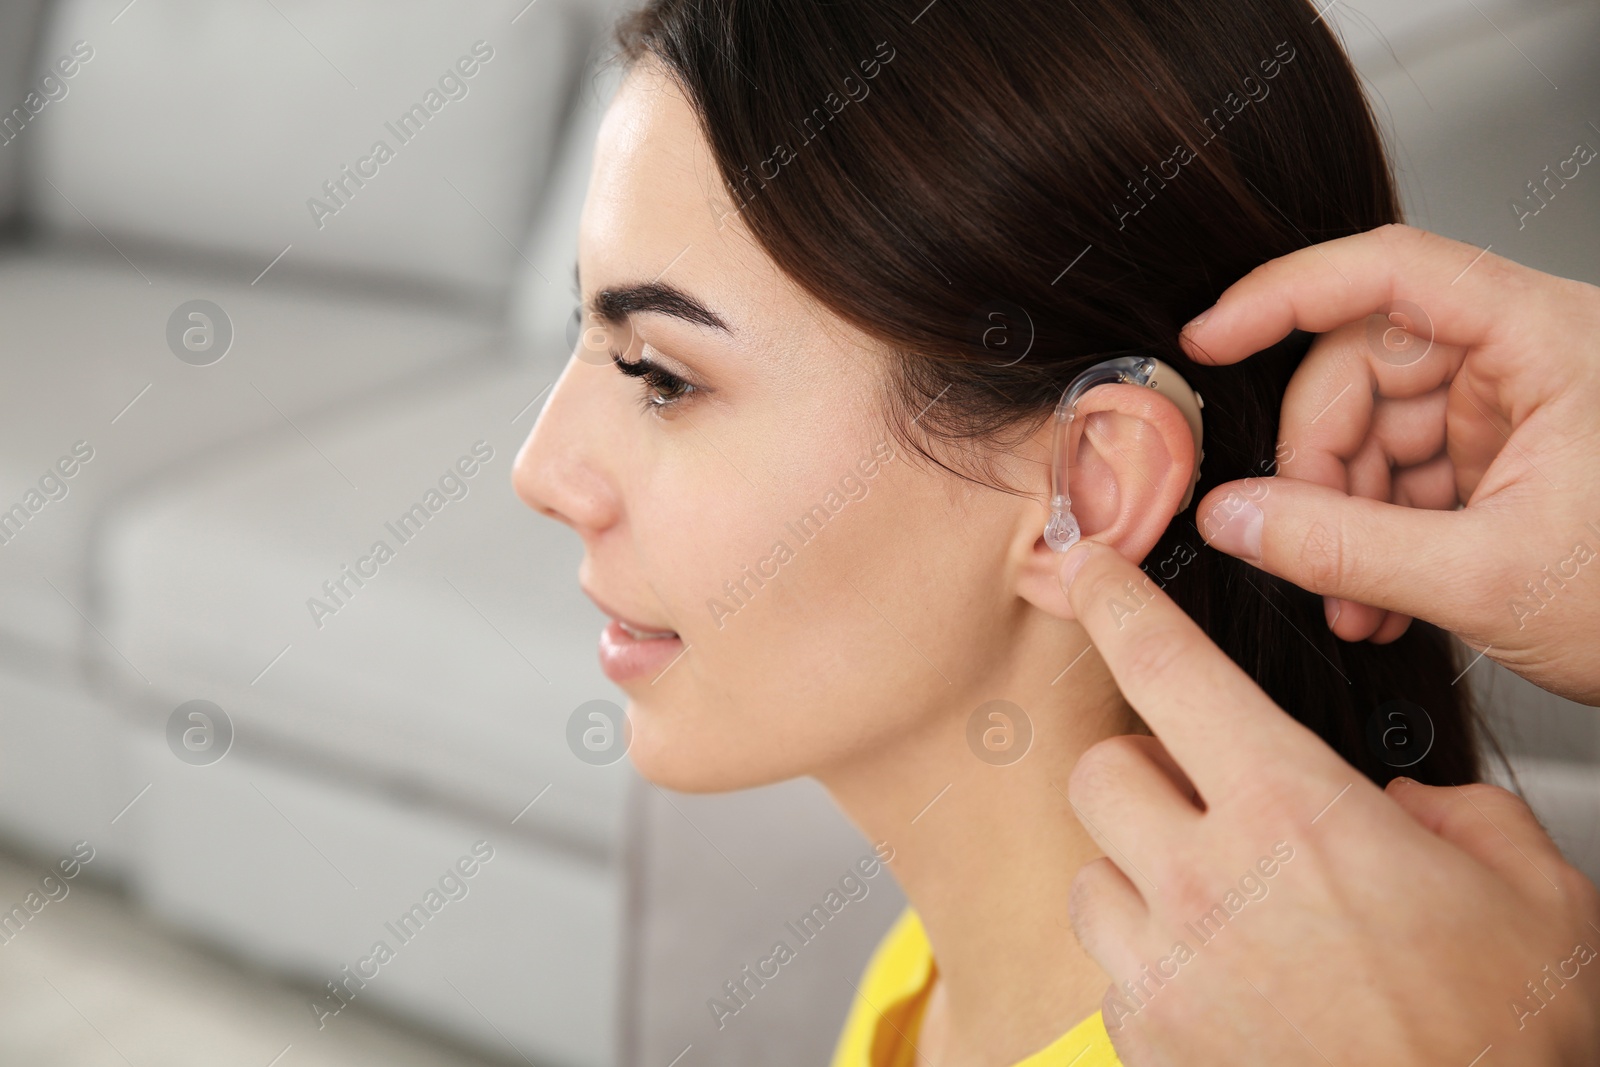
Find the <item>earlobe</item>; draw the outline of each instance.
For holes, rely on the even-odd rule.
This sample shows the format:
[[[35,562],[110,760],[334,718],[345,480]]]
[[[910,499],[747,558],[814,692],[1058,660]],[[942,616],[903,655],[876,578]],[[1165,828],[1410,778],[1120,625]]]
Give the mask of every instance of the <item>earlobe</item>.
[[[1078,417],[1069,424],[1069,431],[1080,435],[1073,445],[1074,461],[1068,472],[1072,508],[1084,539],[1106,543],[1134,562],[1142,561],[1166,531],[1189,489],[1196,459],[1193,434],[1185,416],[1173,402],[1150,389],[1130,384],[1105,384],[1088,391],[1078,403]],[[1048,515],[1049,486],[1047,470],[1035,498],[1019,502],[1016,538],[1018,595],[1050,614],[1067,620],[1074,617],[1057,577],[1062,556],[1047,544],[1042,534]],[[1054,432],[1053,420],[1040,430],[1042,448],[1048,455]]]

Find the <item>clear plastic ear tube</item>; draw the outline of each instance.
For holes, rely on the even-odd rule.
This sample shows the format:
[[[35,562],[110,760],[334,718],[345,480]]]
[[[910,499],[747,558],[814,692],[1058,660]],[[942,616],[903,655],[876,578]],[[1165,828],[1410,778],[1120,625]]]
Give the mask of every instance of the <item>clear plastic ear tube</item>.
[[[1090,389],[1103,384],[1122,383],[1155,389],[1174,403],[1185,416],[1195,442],[1195,464],[1189,487],[1177,510],[1186,508],[1193,496],[1203,458],[1201,409],[1203,401],[1174,368],[1150,355],[1129,355],[1097,363],[1077,375],[1067,387],[1056,407],[1054,417],[1055,428],[1052,455],[1050,517],[1044,531],[1045,540],[1054,551],[1063,552],[1081,537],[1080,524],[1072,512],[1068,483],[1074,440],[1071,423],[1077,418],[1077,403]]]

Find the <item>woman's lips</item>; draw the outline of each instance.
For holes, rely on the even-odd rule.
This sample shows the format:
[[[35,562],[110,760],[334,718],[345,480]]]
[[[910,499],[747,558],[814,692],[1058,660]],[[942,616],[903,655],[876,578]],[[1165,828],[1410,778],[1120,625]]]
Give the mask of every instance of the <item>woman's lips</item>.
[[[653,682],[684,650],[683,641],[674,633],[659,631],[644,631],[613,618],[602,630],[599,640],[599,657],[603,671],[610,680],[619,685],[648,675]],[[659,634],[663,636],[642,636],[646,634]]]
[[[684,651],[684,644],[676,632],[648,626],[622,616],[586,588],[584,592],[611,620],[602,631],[599,640],[599,657],[603,672],[618,685],[648,675],[652,681]]]
[[[633,638],[641,640],[671,637],[677,636],[675,631],[665,630],[654,630],[641,627],[621,618],[615,619],[626,633]]]

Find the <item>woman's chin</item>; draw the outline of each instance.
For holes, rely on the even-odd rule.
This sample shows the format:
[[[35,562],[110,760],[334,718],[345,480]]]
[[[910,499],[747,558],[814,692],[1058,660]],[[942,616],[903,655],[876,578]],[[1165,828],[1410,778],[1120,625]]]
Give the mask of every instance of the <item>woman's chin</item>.
[[[697,758],[693,752],[680,751],[669,755],[659,752],[639,751],[636,747],[628,754],[636,771],[646,780],[654,785],[681,793],[702,794],[729,792],[771,784],[799,774],[769,776],[751,774],[748,768],[729,766],[708,758]]]
[[[718,793],[758,787],[806,774],[806,768],[769,765],[770,752],[734,752],[722,745],[707,744],[688,737],[672,737],[673,731],[661,732],[640,724],[631,705],[629,713],[634,722],[628,756],[638,774],[653,785],[683,793]]]

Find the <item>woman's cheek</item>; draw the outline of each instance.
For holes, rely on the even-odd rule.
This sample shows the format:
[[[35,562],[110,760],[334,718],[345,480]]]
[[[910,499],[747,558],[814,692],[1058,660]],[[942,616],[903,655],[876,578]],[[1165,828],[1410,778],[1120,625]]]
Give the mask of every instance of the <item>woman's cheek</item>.
[[[726,491],[715,498],[658,505],[651,513],[651,529],[638,531],[645,543],[638,547],[648,578],[679,634],[711,639],[726,628],[732,617],[753,603],[768,580],[760,576],[775,569],[768,560],[774,540],[767,521],[732,507],[733,487],[721,483]]]

